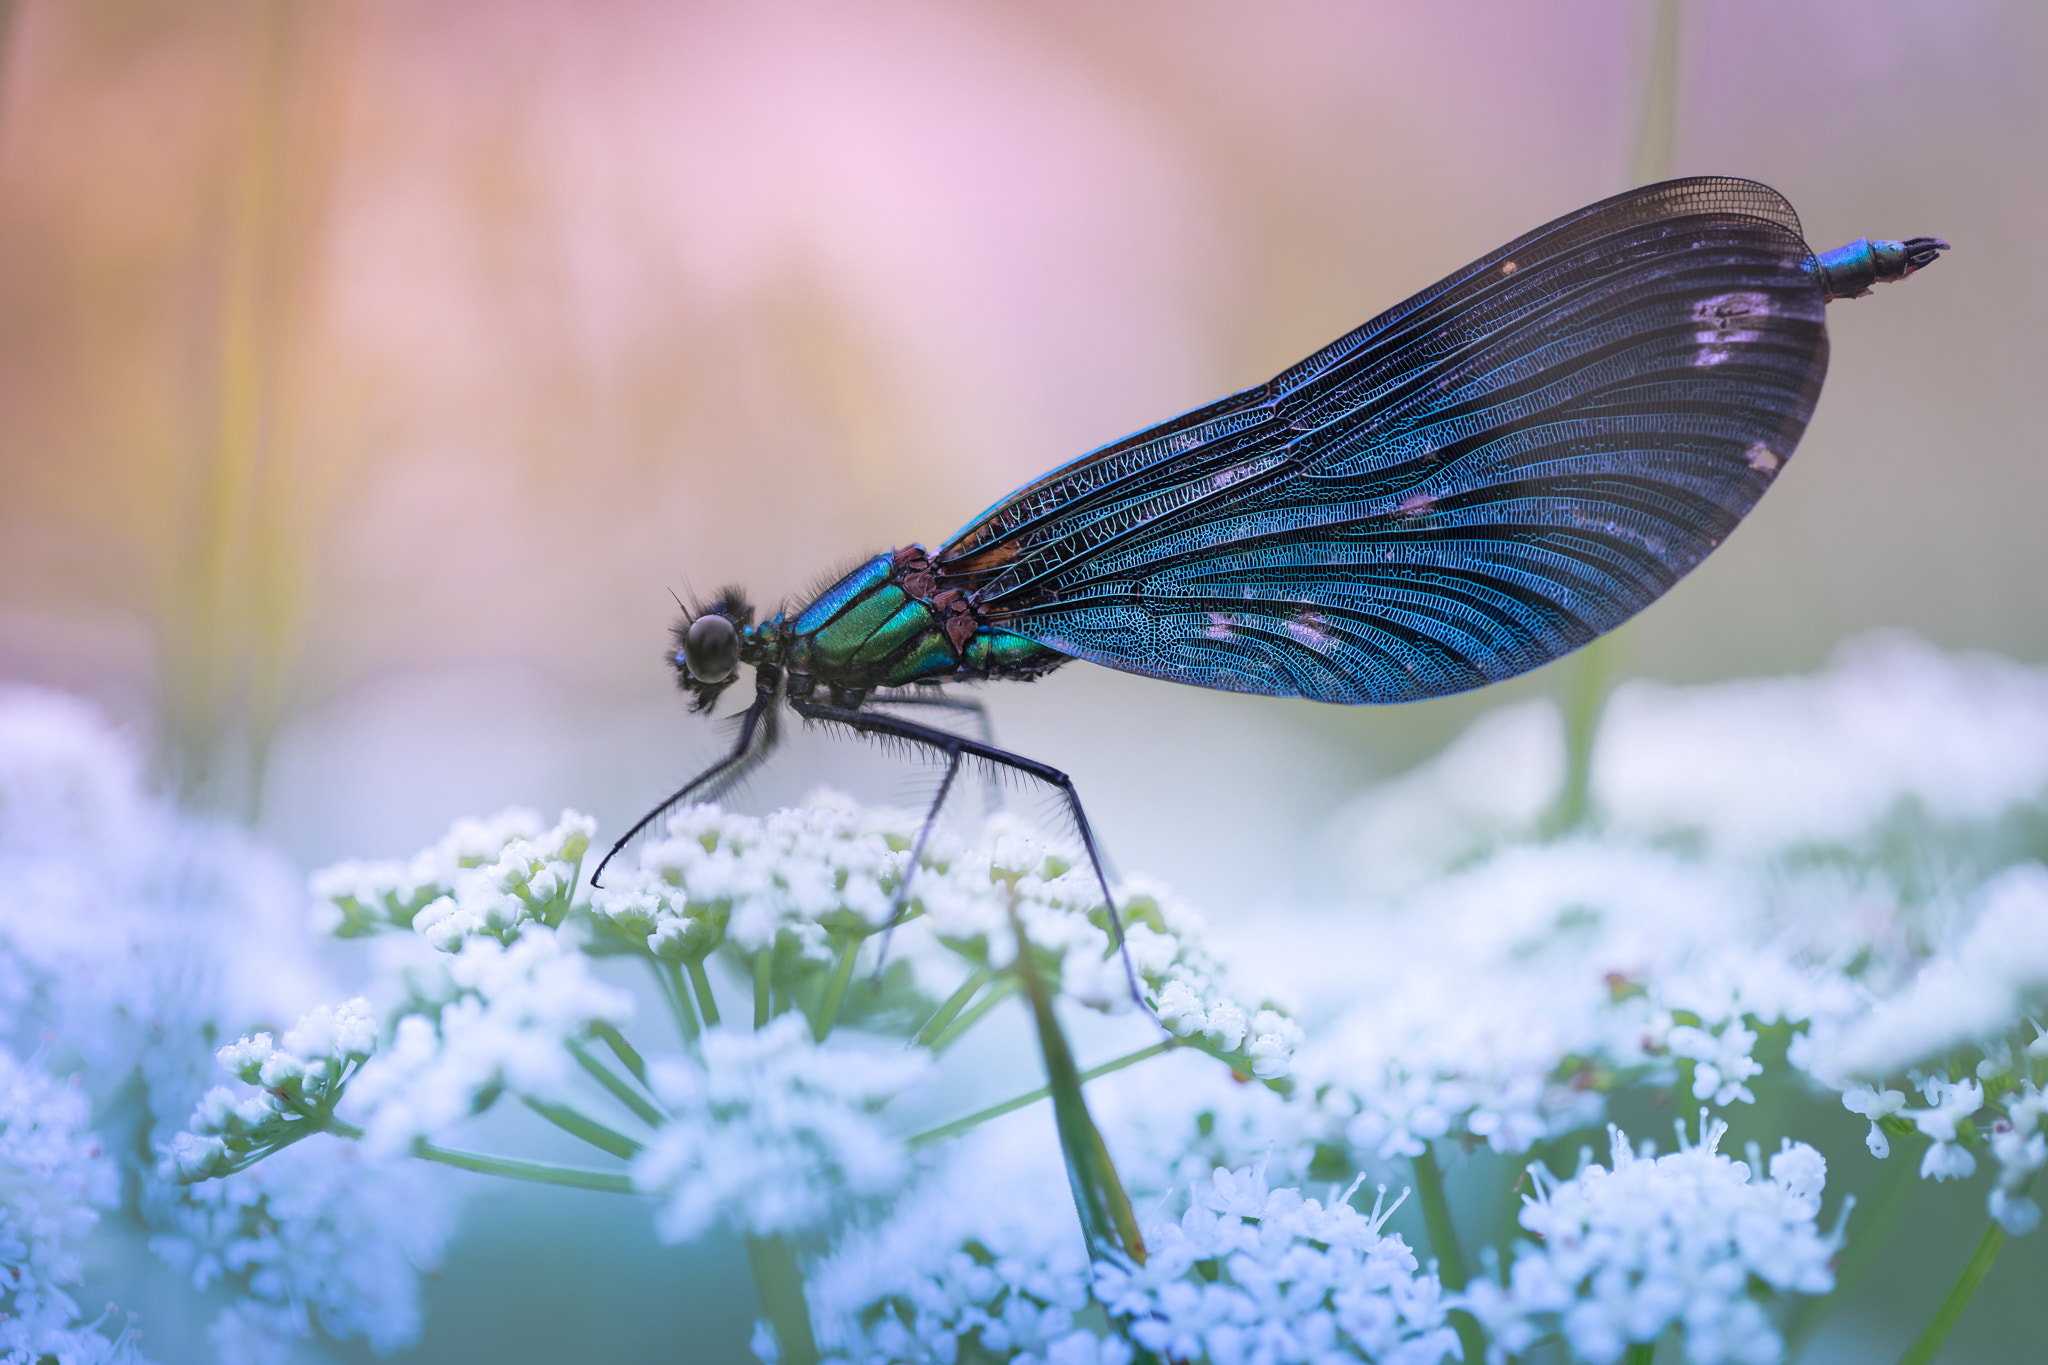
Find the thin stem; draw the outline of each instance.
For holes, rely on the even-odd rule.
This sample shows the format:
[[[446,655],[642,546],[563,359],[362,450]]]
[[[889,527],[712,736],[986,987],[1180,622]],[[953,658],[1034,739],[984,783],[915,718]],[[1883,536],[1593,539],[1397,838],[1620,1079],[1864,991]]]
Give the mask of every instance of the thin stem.
[[[616,1027],[608,1023],[600,1021],[592,1025],[594,1034],[606,1043],[614,1054],[636,1079],[644,1085],[647,1081],[647,1069],[643,1059]]]
[[[598,1148],[623,1159],[631,1159],[645,1149],[642,1144],[569,1107],[525,1096],[521,1099],[530,1109],[557,1126]]]
[[[1441,1172],[1431,1148],[1425,1143],[1423,1151],[1412,1160],[1417,1188],[1432,1249],[1437,1257],[1439,1280],[1444,1287],[1453,1291],[1462,1291],[1468,1282],[1468,1275],[1452,1219]],[[1483,1361],[1485,1352],[1484,1334],[1476,1319],[1463,1310],[1453,1310],[1447,1315],[1460,1339],[1466,1361]]]
[[[935,1055],[942,1052],[998,1004],[1018,991],[1017,977],[1005,976],[996,982],[980,1000],[959,1015],[929,1043],[929,1048]]]
[[[779,1351],[779,1359],[789,1365],[816,1365],[819,1354],[812,1331],[801,1272],[794,1250],[784,1238],[748,1236],[746,1240],[750,1266],[761,1307],[773,1329]]]
[[[772,1008],[772,977],[774,946],[772,942],[757,952],[754,962],[754,1028],[758,1030],[766,1026],[771,1016]]]
[[[685,964],[690,982],[695,991],[697,1003],[706,1027],[717,1027],[721,1022],[712,987],[701,958],[691,958]]]
[[[634,1193],[630,1178],[623,1172],[606,1172],[453,1150],[422,1142],[414,1146],[414,1155],[422,1159],[466,1170],[536,1183],[624,1194]]]
[[[814,1038],[821,1043],[830,1033],[849,986],[858,950],[864,940],[862,936],[850,935],[838,958],[835,969],[814,1021]]]
[[[1927,1327],[1900,1359],[1899,1365],[1925,1365],[1932,1361],[1990,1269],[2007,1238],[2006,1230],[1994,1220],[1988,1226],[1975,1251]]]
[[[1627,1365],[1653,1365],[1656,1352],[1656,1342],[1635,1342],[1629,1346],[1625,1359]]]
[[[1437,1259],[1440,1282],[1449,1290],[1463,1290],[1469,1279],[1453,1224],[1440,1169],[1430,1148],[1426,1144],[1423,1151],[1412,1160],[1420,1200],[1431,1245]]]
[[[964,1133],[981,1124],[1028,1106],[1052,1095],[1051,1086],[1044,1086],[913,1136],[906,1141],[911,1148],[923,1147]],[[1079,1073],[1079,1082],[1086,1083],[1184,1045],[1184,1039],[1171,1038]]]
[[[1011,919],[1019,950],[1013,973],[1005,979],[1020,983],[1031,1007],[1054,1107],[1055,1122],[1077,1212],[1091,1260],[1100,1261],[1121,1255],[1141,1265],[1148,1259],[1135,1214],[1105,1142],[1088,1111],[1071,1050],[1053,1008],[1051,996],[1031,957],[1031,950],[1012,902]]]
[[[651,1127],[661,1127],[664,1117],[656,1107],[574,1040],[568,1040],[567,1047],[579,1065],[622,1104]]]
[[[913,1039],[913,1043],[923,1043],[946,1027],[982,986],[988,982],[992,973],[988,967],[982,966],[975,969],[968,977],[924,1024]]]
[[[686,1046],[693,1046],[700,1035],[701,1028],[679,971],[673,962],[657,957],[652,960],[652,965],[663,994]]]

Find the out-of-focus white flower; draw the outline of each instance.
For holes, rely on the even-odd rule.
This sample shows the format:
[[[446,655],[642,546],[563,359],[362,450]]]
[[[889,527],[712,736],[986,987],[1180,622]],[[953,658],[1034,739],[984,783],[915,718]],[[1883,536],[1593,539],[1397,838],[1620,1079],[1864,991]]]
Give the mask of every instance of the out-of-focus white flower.
[[[543,1100],[560,1096],[577,1065],[566,1044],[586,1036],[594,1024],[620,1025],[631,1017],[631,999],[621,991],[596,980],[573,934],[529,923],[508,947],[487,935],[467,938],[445,961],[449,999],[434,1013],[409,1013],[398,1020],[391,1043],[365,1062],[340,1103],[342,1116],[365,1127],[365,1141],[378,1153],[402,1152],[416,1139],[432,1137],[472,1114],[480,1101],[501,1088]]]
[[[2004,1036],[2048,1000],[2048,867],[2033,862],[2012,867],[1986,883],[1959,908],[1967,930],[1919,969],[1905,989],[1890,997],[1831,1040],[1822,1063],[1829,1071],[1864,1079],[1898,1074],[1910,1065],[1941,1056],[1958,1047]]]
[[[673,1113],[632,1166],[635,1187],[662,1200],[656,1223],[665,1241],[688,1241],[722,1220],[745,1233],[768,1234],[808,1230],[845,1209],[848,1201],[872,1198],[893,1190],[910,1170],[907,1150],[872,1111],[923,1075],[929,1061],[921,1052],[860,1047],[842,1031],[821,1044],[812,1042],[806,1022],[794,1013],[777,1017],[757,1031],[722,1026],[705,1031],[701,1059],[657,1061],[650,1072],[651,1087]]]
[[[900,1199],[881,1223],[852,1229],[807,1275],[806,1291],[821,1352],[834,1365],[915,1365],[960,1359],[964,1345],[998,1361],[1045,1365],[1054,1349],[1080,1336],[1095,1339],[1077,1320],[1090,1303],[1090,1266],[1049,1118],[1028,1112],[991,1125],[948,1147],[941,1167]]]
[[[487,820],[461,819],[441,840],[406,863],[349,861],[313,874],[313,895],[332,910],[331,932],[349,937],[389,928],[411,928],[443,952],[454,952],[468,936],[487,935],[506,942],[526,922],[557,926],[577,891],[582,861],[596,827],[592,818],[565,810],[555,826],[546,830],[535,812],[513,808]]]
[[[1870,1119],[1870,1129],[1865,1142],[1873,1156],[1883,1160],[1890,1155],[1889,1141],[1880,1125],[1881,1120],[1900,1113],[1905,1109],[1906,1095],[1898,1089],[1880,1089],[1867,1085],[1850,1085],[1841,1095],[1844,1108]]]
[[[1981,1084],[1972,1079],[1952,1083],[1943,1075],[1914,1076],[1915,1080],[1932,1107],[1924,1110],[1905,1109],[1901,1114],[1932,1140],[1919,1169],[1923,1179],[1969,1178],[1976,1170],[1975,1158],[1959,1141],[1964,1131],[1975,1132],[1970,1120],[1984,1105],[1985,1093]]]
[[[1983,654],[1945,654],[1902,633],[1877,633],[1843,645],[1827,669],[1817,675],[1677,687],[1635,681],[1616,690],[1603,715],[1593,779],[1595,802],[1620,831],[1629,834],[1689,834],[1717,852],[1758,859],[1798,846],[1852,842],[1892,811],[1909,803],[1939,821],[1978,821],[2048,792],[2048,673]]]
[[[311,1337],[315,1327],[340,1340],[360,1336],[381,1354],[416,1340],[421,1320],[419,1274],[436,1267],[452,1227],[452,1203],[438,1171],[419,1162],[379,1162],[359,1144],[320,1137],[290,1148],[232,1176],[180,1188],[175,1198],[157,1212],[165,1230],[152,1239],[152,1248],[201,1290],[222,1279],[240,1288],[242,1296],[220,1312],[211,1333],[226,1362],[272,1362],[289,1358],[292,1344]]]
[[[115,1205],[119,1191],[117,1171],[90,1128],[90,1107],[80,1086],[59,1082],[0,1049],[0,1311],[30,1334],[71,1332],[77,1325],[78,1310],[68,1291],[80,1282],[82,1267],[78,1246],[99,1221],[98,1209]]]
[[[1688,1360],[1765,1365],[1781,1359],[1783,1343],[1749,1286],[1753,1278],[1779,1293],[1822,1294],[1834,1288],[1829,1261],[1840,1243],[1839,1232],[1823,1235],[1816,1225],[1825,1173],[1824,1160],[1809,1145],[1787,1141],[1770,1161],[1768,1180],[1716,1150],[1726,1124],[1708,1121],[1703,1110],[1701,1141],[1660,1157],[1636,1153],[1620,1130],[1611,1128],[1611,1169],[1590,1164],[1571,1180],[1559,1180],[1538,1164],[1530,1168],[1537,1193],[1526,1197],[1520,1221],[1542,1244],[1518,1246],[1507,1287],[1480,1281],[1461,1301],[1488,1330],[1495,1342],[1488,1359],[1496,1363],[1550,1329],[1562,1330],[1576,1355],[1597,1365],[1619,1360],[1632,1343],[1653,1342],[1673,1323],[1683,1328]]]
[[[1333,1189],[1328,1207],[1292,1188],[1269,1188],[1262,1166],[1217,1171],[1195,1188],[1188,1210],[1178,1224],[1153,1222],[1145,1227],[1146,1264],[1101,1264],[1095,1268],[1095,1294],[1140,1345],[1166,1358],[1224,1365],[1259,1365],[1263,1362],[1368,1360],[1396,1365],[1431,1365],[1462,1353],[1434,1275],[1418,1275],[1416,1257],[1400,1238],[1381,1231],[1392,1210],[1376,1200],[1372,1215],[1362,1215]]]
[[[1736,1102],[1753,1103],[1755,1096],[1744,1082],[1764,1071],[1751,1054],[1759,1036],[1736,1019],[1725,1024],[1718,1034],[1696,1026],[1682,1025],[1672,1028],[1665,1041],[1673,1055],[1695,1060],[1695,1071],[1692,1091],[1693,1097],[1721,1107]]]

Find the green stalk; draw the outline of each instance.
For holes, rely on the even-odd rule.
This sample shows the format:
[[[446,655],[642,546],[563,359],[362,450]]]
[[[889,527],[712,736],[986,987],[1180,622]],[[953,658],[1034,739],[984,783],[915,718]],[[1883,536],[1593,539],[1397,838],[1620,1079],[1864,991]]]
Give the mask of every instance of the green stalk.
[[[593,1024],[593,1033],[604,1041],[618,1059],[641,1084],[647,1084],[647,1070],[643,1059],[616,1027],[601,1021]]]
[[[1469,1277],[1458,1241],[1440,1170],[1430,1146],[1425,1143],[1423,1152],[1412,1159],[1417,1189],[1431,1246],[1436,1256],[1440,1283],[1449,1291],[1462,1291],[1468,1283]],[[1467,1362],[1483,1360],[1485,1352],[1484,1334],[1477,1321],[1463,1310],[1454,1310],[1447,1315],[1459,1336]]]
[[[1627,1365],[1653,1365],[1656,1352],[1656,1342],[1634,1342],[1629,1346],[1625,1359]]]
[[[1028,1106],[1052,1094],[1051,1086],[1044,1086],[913,1136],[907,1140],[907,1145],[913,1149],[933,1144],[966,1132],[981,1124]],[[1171,1038],[1080,1073],[1078,1079],[1084,1084],[1184,1045],[1184,1040]]]
[[[783,1365],[816,1365],[819,1359],[805,1298],[802,1274],[793,1249],[785,1238],[748,1236],[746,1240],[750,1266],[762,1309],[773,1329]]]
[[[930,1040],[929,1049],[935,1055],[941,1053],[997,1005],[1017,991],[1018,983],[1015,976],[1006,976],[1001,978],[972,1006],[957,1016],[950,1024]]]
[[[623,1135],[569,1107],[523,1095],[522,1100],[530,1109],[557,1126],[598,1148],[623,1159],[631,1159],[644,1150],[643,1145]]]
[[[912,1039],[913,1044],[923,1043],[944,1029],[966,1005],[971,997],[990,979],[991,971],[987,966],[977,967],[926,1022]]]
[[[570,1040],[567,1046],[579,1065],[623,1105],[649,1126],[659,1128],[664,1117],[658,1109],[577,1042]]]
[[[696,994],[696,999],[706,1027],[717,1027],[721,1021],[710,982],[701,958],[692,958],[685,963],[689,978]]]
[[[686,1046],[694,1046],[701,1032],[700,1025],[679,971],[674,963],[660,958],[653,958],[652,964],[663,994]]]
[[[1045,1064],[1058,1134],[1077,1210],[1092,1261],[1122,1257],[1143,1265],[1147,1255],[1131,1204],[1102,1137],[1088,1112],[1073,1056],[1053,1010],[1051,997],[1031,958],[1031,949],[1012,908],[1012,924],[1018,940],[1018,956],[1011,979],[1018,980],[1029,1001]]]
[[[830,1032],[848,989],[859,947],[864,940],[860,935],[851,935],[836,962],[834,972],[813,1023],[814,1038],[822,1043]]]
[[[630,1178],[623,1172],[604,1172],[446,1149],[421,1141],[414,1146],[414,1155],[422,1159],[465,1170],[536,1183],[622,1194],[634,1193]]]
[[[2006,1230],[1995,1221],[1989,1224],[1975,1251],[1927,1327],[1901,1357],[1898,1365],[1926,1365],[1932,1361],[1990,1269],[2007,1238]]]
[[[758,1030],[766,1026],[771,1016],[772,1008],[772,977],[774,946],[772,942],[756,954],[754,962],[754,1028]]]

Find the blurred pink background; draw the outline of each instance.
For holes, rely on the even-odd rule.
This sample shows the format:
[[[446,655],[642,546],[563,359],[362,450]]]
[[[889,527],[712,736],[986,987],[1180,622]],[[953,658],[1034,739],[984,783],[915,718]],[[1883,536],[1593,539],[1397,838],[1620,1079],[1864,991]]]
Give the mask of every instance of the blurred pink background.
[[[166,3],[16,1],[0,82],[0,676],[82,690],[152,738],[167,786],[258,824],[303,859],[408,852],[458,816],[510,803],[580,806],[615,830],[715,751],[722,732],[686,713],[659,658],[677,593],[737,581],[769,605],[861,555],[914,540],[933,545],[1012,486],[1099,443],[1256,381],[1514,234],[1629,184],[1649,76],[1654,3],[1071,3]],[[2024,0],[1718,0],[1681,13],[1670,169],[1754,176],[1788,194],[1820,249],[1863,235],[1943,234],[1957,249],[1923,279],[1832,310],[1834,370],[1808,438],[1780,487],[1720,553],[1624,634],[1624,671],[1687,680],[1815,666],[1844,637],[1880,624],[2034,660],[2048,654],[2048,471],[2040,438],[2048,11]],[[1431,750],[1485,706],[1554,689],[1556,668],[1475,698],[1372,711],[1208,694],[1076,665],[1039,684],[987,692],[1001,740],[1074,772],[1119,863],[1168,875],[1215,912],[1284,894],[1334,804]],[[877,800],[911,797],[930,779],[895,757],[805,736],[743,799],[765,807],[827,780]]]

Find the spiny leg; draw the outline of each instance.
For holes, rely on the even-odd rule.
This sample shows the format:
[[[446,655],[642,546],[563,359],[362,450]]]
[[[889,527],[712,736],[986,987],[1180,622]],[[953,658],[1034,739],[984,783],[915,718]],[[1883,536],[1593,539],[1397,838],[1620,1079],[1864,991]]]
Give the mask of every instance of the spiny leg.
[[[886,962],[892,931],[907,912],[911,882],[921,863],[922,854],[962,762],[962,753],[957,746],[948,750],[948,760],[946,770],[915,841],[893,897],[890,914],[884,925],[873,972],[873,980],[877,985]]]
[[[906,689],[901,691],[877,692],[868,699],[868,705],[898,705],[930,707],[971,714],[975,719],[980,741],[990,747],[994,747],[992,724],[985,704],[978,699],[953,697],[942,695],[920,695],[918,690]],[[985,774],[986,810],[991,812],[1002,809],[1001,788],[994,770],[990,767]]]
[[[1072,781],[1068,774],[1036,760],[895,716],[843,708],[792,698],[790,705],[805,719],[841,724],[860,733],[886,735],[946,752],[957,762],[958,755],[973,756],[1017,771],[1052,786],[1062,794],[1097,879],[1134,1000],[1149,1013],[1125,944],[1123,927],[1111,892],[1096,840]]]
[[[731,752],[700,773],[646,813],[614,843],[591,876],[592,889],[601,888],[601,877],[611,861],[642,831],[675,806],[713,784],[735,780],[760,762],[774,746],[778,738],[772,709],[775,703],[777,679],[757,682],[757,699],[743,715],[737,740]],[[758,748],[752,748],[758,733],[763,741]]]

